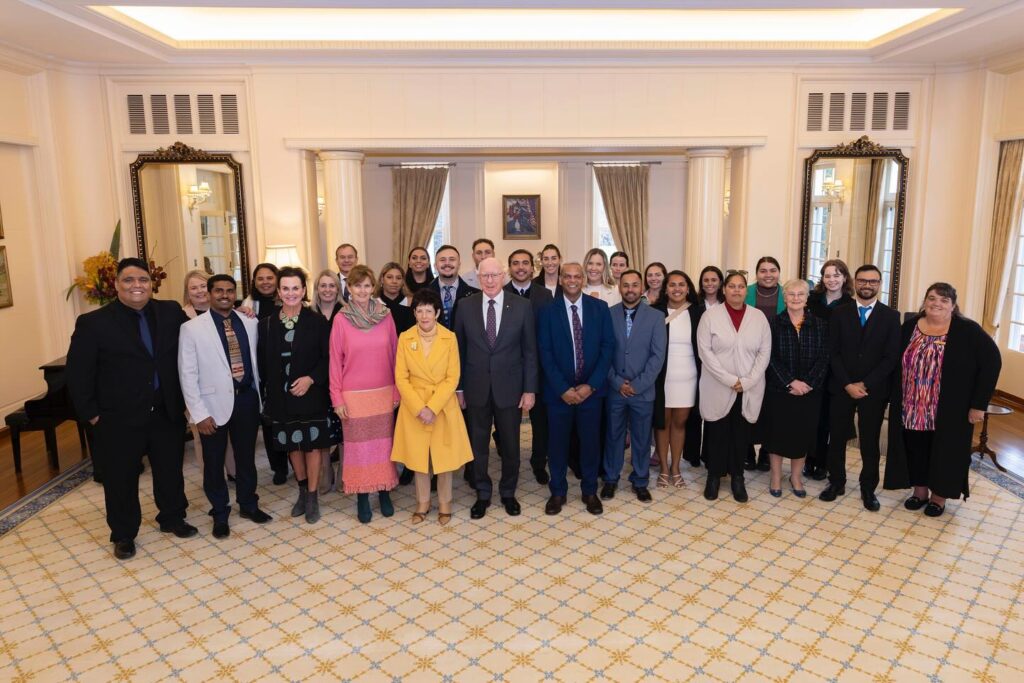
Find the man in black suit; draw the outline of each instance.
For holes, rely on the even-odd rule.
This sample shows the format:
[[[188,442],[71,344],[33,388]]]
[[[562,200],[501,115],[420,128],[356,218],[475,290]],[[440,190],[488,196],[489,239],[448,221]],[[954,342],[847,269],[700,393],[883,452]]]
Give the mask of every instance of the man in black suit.
[[[534,405],[538,382],[535,318],[531,305],[521,297],[506,293],[502,288],[503,272],[497,259],[487,257],[479,263],[478,276],[483,290],[460,301],[454,329],[459,345],[461,372],[458,397],[466,412],[470,440],[474,456],[473,482],[478,499],[471,509],[472,519],[482,518],[490,504],[493,485],[487,469],[492,424],[497,428],[502,466],[499,494],[508,515],[517,516],[522,510],[514,494],[518,481],[520,450],[520,427],[522,410],[530,410]]]
[[[142,521],[138,484],[142,456],[149,455],[160,530],[184,538],[196,535],[197,529],[185,521],[187,503],[182,472],[185,423],[185,407],[179,383],[177,361],[180,326],[188,319],[177,302],[152,300],[152,279],[145,261],[127,257],[118,264],[116,281],[117,301],[78,317],[67,358],[68,386],[77,414],[93,424],[96,457],[103,466],[103,481],[107,519],[116,558],[124,560],[135,555],[135,540]]]
[[[458,300],[480,291],[466,283],[459,274],[459,269],[461,261],[459,251],[453,245],[442,245],[435,254],[435,268],[438,275],[428,286],[434,289],[440,296],[442,300],[442,310],[438,322],[450,330],[454,329],[453,323],[455,306]]]
[[[551,293],[542,283],[538,284],[532,278],[534,270],[532,253],[525,249],[517,249],[510,254],[508,262],[510,281],[504,288],[506,292],[527,298],[531,303],[535,320],[539,311],[554,301]],[[538,395],[530,414],[532,429],[532,445],[530,463],[534,474],[539,484],[546,485],[551,481],[546,470],[547,460],[548,421],[546,407]]]
[[[835,308],[830,324],[831,370],[829,389],[832,398],[830,412],[831,436],[828,454],[829,486],[818,497],[828,503],[845,494],[846,472],[846,447],[854,412],[858,415],[858,430],[862,464],[860,479],[861,496],[865,508],[876,512],[880,506],[874,492],[879,482],[880,434],[895,368],[900,359],[900,336],[901,326],[899,313],[877,300],[881,282],[881,272],[873,265],[863,265],[854,273],[856,301]]]

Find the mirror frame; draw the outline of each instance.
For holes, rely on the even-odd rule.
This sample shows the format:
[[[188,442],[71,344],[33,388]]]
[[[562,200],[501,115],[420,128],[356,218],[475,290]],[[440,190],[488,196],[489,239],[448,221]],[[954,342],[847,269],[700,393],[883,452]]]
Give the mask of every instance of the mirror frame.
[[[233,173],[234,192],[237,211],[238,229],[240,244],[240,269],[243,275],[240,285],[243,298],[249,295],[249,270],[248,247],[241,165],[230,153],[212,153],[193,148],[179,141],[167,148],[160,148],[151,153],[141,153],[130,166],[131,186],[136,233],[136,242],[139,258],[148,261],[144,225],[142,195],[139,176],[142,168],[147,164],[164,163],[178,164],[195,163],[225,163]]]
[[[832,148],[818,148],[805,160],[801,228],[800,258],[800,279],[808,279],[807,265],[812,197],[813,168],[815,163],[822,159],[839,158],[886,158],[894,160],[900,167],[899,186],[896,202],[896,214],[894,223],[893,248],[893,261],[891,270],[890,299],[887,305],[898,310],[901,279],[902,251],[904,232],[909,165],[909,160],[902,152],[900,148],[885,147],[871,141],[866,134],[855,141],[838,145]],[[862,264],[846,264],[852,269]]]

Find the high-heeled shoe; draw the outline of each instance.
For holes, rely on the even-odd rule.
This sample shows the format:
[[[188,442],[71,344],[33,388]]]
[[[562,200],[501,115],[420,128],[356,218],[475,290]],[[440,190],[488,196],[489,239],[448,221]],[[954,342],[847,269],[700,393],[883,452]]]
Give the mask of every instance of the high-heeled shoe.
[[[446,513],[439,511],[438,516],[438,523],[442,526],[446,526],[450,521],[452,517],[452,513]]]
[[[415,525],[424,522],[426,518],[426,516],[429,512],[430,508],[428,507],[427,509],[422,511],[418,510],[414,510],[411,517],[411,523]]]

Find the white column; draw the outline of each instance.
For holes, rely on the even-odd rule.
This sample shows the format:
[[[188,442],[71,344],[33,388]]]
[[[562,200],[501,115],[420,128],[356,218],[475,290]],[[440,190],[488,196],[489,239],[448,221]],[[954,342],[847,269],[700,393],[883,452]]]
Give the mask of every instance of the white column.
[[[325,209],[324,215],[327,267],[334,268],[334,251],[340,244],[349,243],[356,247],[362,263],[366,257],[366,244],[364,226],[362,183],[362,163],[364,156],[361,152],[341,151],[325,151],[318,153],[323,165]]]
[[[725,170],[726,160],[729,152],[728,148],[695,148],[688,150],[688,184],[686,214],[685,264],[688,272],[695,278],[705,265],[727,266],[723,262]]]

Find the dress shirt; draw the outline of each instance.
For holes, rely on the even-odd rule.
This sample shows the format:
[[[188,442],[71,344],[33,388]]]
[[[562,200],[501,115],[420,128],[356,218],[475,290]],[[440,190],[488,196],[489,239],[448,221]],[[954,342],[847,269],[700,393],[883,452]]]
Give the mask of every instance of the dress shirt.
[[[238,342],[244,369],[244,376],[239,380],[234,380],[237,388],[246,388],[253,384],[254,377],[251,365],[250,349],[248,337],[244,324],[236,312],[231,311],[229,315],[232,321],[232,329]],[[222,343],[223,350],[230,366],[230,354],[224,326],[226,317],[212,310],[207,313],[213,320]]]
[[[529,298],[529,294],[532,281],[528,280],[525,285],[521,285],[513,280],[511,282],[512,287],[516,290],[517,293],[524,297]]]
[[[862,304],[859,299],[856,301],[858,316],[860,316],[862,308],[866,309],[863,315],[865,324],[870,317],[873,312],[873,309],[878,300],[873,300],[870,304],[866,305]]]
[[[495,302],[494,306],[495,310],[495,334],[499,333],[501,324],[504,292],[502,288],[493,298]],[[484,324],[486,329],[486,323],[490,298],[486,293],[481,292],[482,298],[482,312]]]

